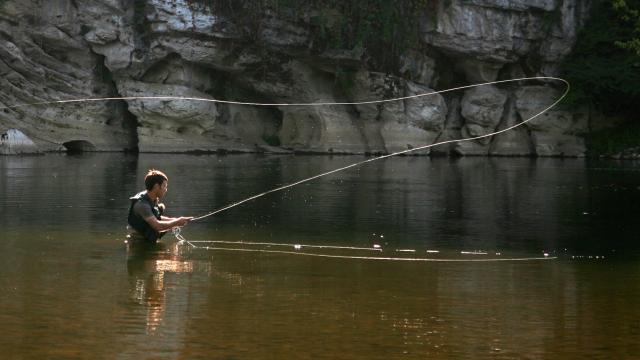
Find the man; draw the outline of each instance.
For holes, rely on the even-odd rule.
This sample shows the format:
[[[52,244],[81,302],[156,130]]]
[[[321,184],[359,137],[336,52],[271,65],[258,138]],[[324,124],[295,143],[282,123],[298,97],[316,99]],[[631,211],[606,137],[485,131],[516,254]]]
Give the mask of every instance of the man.
[[[138,237],[142,237],[144,241],[154,243],[166,233],[167,231],[177,227],[186,225],[193,217],[182,217],[176,218],[163,216],[165,205],[158,202],[166,193],[168,189],[168,177],[159,170],[150,169],[145,177],[145,185],[146,191],[143,191],[130,198],[131,202],[128,218],[128,225],[135,230]]]

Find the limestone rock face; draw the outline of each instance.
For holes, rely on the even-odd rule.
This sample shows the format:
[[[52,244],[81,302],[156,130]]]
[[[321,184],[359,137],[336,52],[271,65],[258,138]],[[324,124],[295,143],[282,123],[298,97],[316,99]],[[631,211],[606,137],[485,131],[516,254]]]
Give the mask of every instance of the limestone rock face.
[[[0,155],[34,154],[40,153],[40,151],[34,142],[24,134],[18,130],[14,129],[8,129],[8,130],[0,133]]]
[[[437,82],[438,78],[436,70],[436,60],[420,52],[413,50],[409,50],[406,54],[402,55],[400,61],[400,68],[399,72],[415,82],[429,86],[433,86]]]
[[[470,129],[469,133],[475,136],[485,135],[492,130],[499,122],[504,109],[504,104],[507,98],[504,92],[492,85],[475,87],[466,91],[463,97],[462,102],[461,114],[466,119],[466,126]]]
[[[586,19],[590,3],[586,1],[526,0],[454,0],[447,2],[438,2],[437,12],[436,16],[426,16],[423,25],[424,41],[457,59],[469,82],[496,80],[498,71],[504,64],[514,63],[538,49],[543,66],[534,72],[540,75],[557,75],[558,61],[570,52],[576,39],[576,32]]]
[[[561,110],[550,110],[534,118],[526,124],[530,131],[536,154],[543,156],[570,156],[575,157],[584,156],[586,148],[582,135],[586,134],[588,127],[586,118],[580,114]],[[519,116],[524,120],[532,118],[551,105],[559,96],[558,92],[543,86],[528,86],[519,88],[515,93],[515,106]]]
[[[454,150],[459,144],[458,140],[464,139],[462,138],[461,129],[464,124],[464,120],[462,117],[460,109],[460,98],[456,97],[451,97],[448,102],[448,113],[444,124],[444,128],[435,142],[444,144],[432,147],[430,153],[440,155],[446,155],[451,153],[455,153]]]
[[[507,96],[503,91],[492,85],[486,85],[472,88],[466,91],[462,99],[461,106],[461,115],[465,120],[465,124],[461,130],[462,139],[472,138],[486,135],[495,132],[497,126],[502,119],[502,115],[504,111],[504,106]],[[483,138],[461,142],[457,144],[454,151],[461,155],[486,155],[488,152],[488,146],[491,140],[490,136]]]
[[[390,153],[408,150],[432,144],[444,126],[447,110],[446,104],[440,94],[433,94],[421,97],[434,91],[425,86],[381,73],[372,73],[360,71],[355,77],[350,99],[353,102],[360,102],[383,99],[406,98],[399,101],[392,101],[375,104],[360,104],[355,106],[367,146],[367,151],[374,153],[384,152]],[[411,154],[429,154],[429,148],[420,150],[412,151]]]
[[[268,44],[279,47],[302,47],[306,45],[309,40],[309,31],[304,27],[298,26],[288,21],[276,17],[273,13],[267,12],[260,25],[259,39]]]
[[[517,126],[521,122],[516,111],[515,102],[512,98],[508,98],[503,119],[496,130],[505,132],[498,134],[493,137],[489,151],[489,155],[508,156],[527,156],[535,154],[535,150],[528,134],[526,127],[522,126],[511,129],[513,130],[503,131],[509,128]]]
[[[84,2],[76,2],[78,19],[82,24],[79,34],[84,39],[87,48],[91,49],[94,53],[104,55],[104,66],[111,72],[124,69],[131,65],[134,60],[134,51],[137,59],[141,52],[135,52],[136,48],[134,41],[134,14],[137,10],[133,7],[128,8],[123,6],[120,1],[98,1],[90,3]]]
[[[284,106],[278,107],[283,114],[281,135],[282,145],[286,148],[299,151],[314,152],[360,153],[365,151],[362,135],[356,125],[354,117],[347,110],[346,106],[340,105],[329,105],[327,106]],[[288,67],[290,78],[296,80],[281,99],[289,102],[294,99],[299,99],[299,102],[310,103],[329,103],[340,102],[333,94],[332,79],[300,62],[292,61]]]
[[[218,115],[215,103],[206,101],[160,100],[142,100],[128,100],[128,110],[138,118],[138,145],[140,150],[144,152],[174,151],[180,149],[181,144],[193,142],[197,150],[207,150],[216,149],[215,142],[206,140],[206,133],[214,129],[215,125],[215,120]],[[158,84],[139,82],[128,80],[122,80],[118,82],[119,92],[127,97],[146,96],[146,94],[162,94],[166,96],[173,96],[210,99],[207,95],[191,88],[178,85]]]
[[[387,152],[394,152],[417,148],[432,144],[444,127],[447,111],[446,103],[440,94],[434,94],[432,95],[410,98],[403,101],[404,109],[398,108],[399,112],[387,117],[387,122],[383,127],[381,133]],[[408,97],[432,93],[433,89],[410,82],[406,82],[404,87],[404,96]],[[411,154],[426,154],[430,153],[430,148],[420,150],[412,151]]]
[[[531,13],[512,8],[504,8],[500,2],[485,1],[482,6],[469,2],[458,0],[453,0],[448,7],[446,2],[440,2],[437,11],[437,16],[426,18],[424,24],[424,41],[450,54],[468,55],[478,60],[504,64],[517,60],[518,56],[526,54],[529,50],[534,40],[540,39],[544,35],[542,19]]]
[[[38,3],[27,1],[5,1],[0,8],[0,95],[0,107],[4,108],[0,114],[0,127],[17,129],[33,140],[39,149],[46,151],[64,149],[64,143],[72,141],[89,141],[97,150],[120,151],[136,147],[131,125],[124,115],[124,101],[109,101],[68,104],[16,106],[50,101],[117,96],[115,87],[103,65],[102,58],[91,51],[81,36],[81,24],[77,22],[78,11],[70,1],[57,1]]]
[[[484,61],[471,58],[464,58],[457,61],[456,66],[463,73],[468,81],[472,83],[483,83],[497,80],[499,72],[503,68],[504,64],[500,62]]]
[[[224,113],[219,122],[224,124],[229,137],[237,139],[248,148],[255,147],[254,150],[280,153],[288,151],[281,148],[280,140],[278,134],[282,125],[279,119],[270,111],[262,107],[253,107],[233,105],[226,106],[229,120],[225,121]]]
[[[557,75],[559,62],[570,52],[589,8],[590,0],[452,0],[427,4],[423,14],[415,14],[420,20],[419,45],[403,51],[393,68],[378,69],[371,60],[388,54],[371,54],[362,46],[323,45],[316,20],[320,14],[312,6],[294,13],[269,6],[249,17],[245,16],[251,2],[231,2],[223,7],[217,2],[186,0],[51,0],[0,0],[0,129],[16,129],[33,141],[36,148],[45,151],[74,150],[108,151],[137,150],[145,152],[246,151],[337,153],[389,153],[413,149],[439,142],[475,137],[518,125],[560,95],[561,88],[540,82],[477,87],[450,93],[414,97],[452,86],[534,75]],[[583,156],[587,117],[583,114],[554,110],[516,129],[491,138],[459,142],[413,152],[418,155],[433,152],[479,155]],[[176,96],[184,99],[136,99],[42,104],[53,101],[127,96],[132,97]],[[336,34],[342,14],[329,12],[321,29]],[[276,104],[338,102],[342,105],[294,106]],[[381,103],[351,104],[357,102],[412,97]],[[244,103],[267,103],[271,106],[257,106]]]

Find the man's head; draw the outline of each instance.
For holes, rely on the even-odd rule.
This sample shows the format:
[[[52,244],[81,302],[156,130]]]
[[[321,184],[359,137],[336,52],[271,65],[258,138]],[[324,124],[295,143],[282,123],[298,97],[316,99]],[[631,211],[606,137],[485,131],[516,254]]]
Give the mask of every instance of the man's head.
[[[145,177],[145,187],[148,193],[153,196],[159,198],[163,197],[166,193],[168,188],[168,178],[163,172],[154,169],[150,169]]]

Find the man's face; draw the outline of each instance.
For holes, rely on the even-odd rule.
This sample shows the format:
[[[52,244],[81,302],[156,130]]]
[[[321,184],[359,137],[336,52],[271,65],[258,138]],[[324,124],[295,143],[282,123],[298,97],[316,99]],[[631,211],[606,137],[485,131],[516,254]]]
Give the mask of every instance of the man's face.
[[[168,189],[168,181],[163,181],[163,183],[161,184],[157,184],[155,185],[157,190],[156,194],[157,194],[159,198],[162,198],[166,193]]]

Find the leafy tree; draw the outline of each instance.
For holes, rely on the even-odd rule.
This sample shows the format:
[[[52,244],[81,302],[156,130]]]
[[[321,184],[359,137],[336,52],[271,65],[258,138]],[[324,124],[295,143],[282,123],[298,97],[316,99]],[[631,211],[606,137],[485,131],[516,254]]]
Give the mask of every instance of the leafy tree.
[[[244,11],[255,15],[248,18],[258,18],[268,9],[284,16],[290,14],[293,19],[300,18],[301,13],[310,15],[310,28],[313,39],[313,51],[320,52],[327,50],[349,50],[361,55],[370,68],[391,73],[397,72],[400,57],[406,50],[420,48],[420,22],[422,17],[436,14],[437,0],[311,0],[307,1],[287,0],[246,0],[244,4]]]
[[[572,84],[573,90],[568,100],[569,105],[591,104],[608,115],[629,115],[640,100],[640,19],[639,14],[640,0],[603,0],[594,4],[592,15],[580,33],[574,51],[565,61],[563,65],[565,74]]]
[[[638,56],[640,56],[640,12],[638,8],[638,4],[632,4],[636,7],[632,7],[624,0],[612,0],[612,8],[618,13],[620,20],[631,25],[633,28],[633,35],[631,39],[626,40],[616,41],[616,44],[622,48],[635,51]]]

